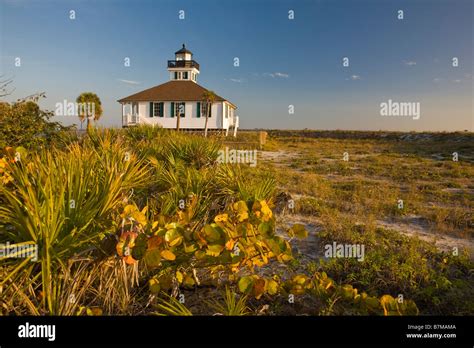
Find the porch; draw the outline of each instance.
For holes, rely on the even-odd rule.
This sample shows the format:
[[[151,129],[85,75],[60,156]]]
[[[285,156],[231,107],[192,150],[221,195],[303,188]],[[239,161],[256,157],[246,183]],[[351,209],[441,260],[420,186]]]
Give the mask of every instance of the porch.
[[[122,103],[122,127],[125,127],[132,126],[140,124],[139,106],[137,102],[130,102],[126,103]]]

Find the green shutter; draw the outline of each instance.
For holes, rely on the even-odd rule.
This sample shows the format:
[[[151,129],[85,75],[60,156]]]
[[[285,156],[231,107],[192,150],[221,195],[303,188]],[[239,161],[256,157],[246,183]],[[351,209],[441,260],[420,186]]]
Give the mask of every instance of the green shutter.
[[[185,116],[185,102],[181,103],[180,102],[180,107],[182,104],[183,108],[183,113],[182,115],[179,110],[179,113],[182,118],[186,117]]]
[[[172,118],[173,117],[175,116],[175,103],[173,102],[171,102],[171,110],[170,114]]]
[[[160,104],[159,115],[160,117],[164,117],[164,103],[162,102],[158,103]]]
[[[197,118],[200,118],[201,116],[201,103],[199,102],[197,102]]]
[[[150,102],[149,105],[150,106],[149,109],[149,117],[153,117],[153,102]]]

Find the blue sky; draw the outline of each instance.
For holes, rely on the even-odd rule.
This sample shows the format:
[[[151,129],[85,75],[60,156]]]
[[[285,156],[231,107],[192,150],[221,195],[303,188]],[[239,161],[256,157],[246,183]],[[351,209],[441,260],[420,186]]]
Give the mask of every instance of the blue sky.
[[[166,62],[185,43],[201,66],[198,83],[236,104],[243,128],[329,129],[410,130],[474,130],[473,101],[473,0],[297,0],[201,0],[197,1],[145,0],[94,0],[71,1],[0,0],[0,73],[13,78],[14,92],[6,100],[13,100],[38,92],[46,92],[47,97],[41,104],[52,111],[57,102],[72,101],[83,91],[92,91],[98,94],[103,103],[104,115],[100,123],[105,126],[120,126],[121,110],[117,99],[168,81]],[[420,102],[421,119],[380,116],[380,104],[389,100],[403,102]],[[60,117],[65,125],[77,120],[72,117]],[[350,67],[342,67],[342,57],[349,57]],[[124,67],[124,57],[130,57],[131,67]],[[452,67],[452,57],[458,57],[459,67]],[[21,57],[21,67],[15,67],[15,57]],[[404,20],[397,19],[397,12],[404,10]],[[296,13],[293,21],[288,18],[289,9]],[[75,11],[76,20],[69,19],[70,9]],[[185,20],[179,19],[179,10],[185,10]],[[234,67],[234,57],[239,57],[240,67]],[[294,105],[294,114],[288,114],[288,105]]]

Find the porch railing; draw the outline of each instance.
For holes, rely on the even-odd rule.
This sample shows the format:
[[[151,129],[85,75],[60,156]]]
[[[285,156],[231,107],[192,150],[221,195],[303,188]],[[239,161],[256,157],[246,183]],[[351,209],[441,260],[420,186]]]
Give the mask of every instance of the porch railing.
[[[123,125],[134,125],[139,123],[140,121],[140,116],[136,114],[127,114],[123,115]]]

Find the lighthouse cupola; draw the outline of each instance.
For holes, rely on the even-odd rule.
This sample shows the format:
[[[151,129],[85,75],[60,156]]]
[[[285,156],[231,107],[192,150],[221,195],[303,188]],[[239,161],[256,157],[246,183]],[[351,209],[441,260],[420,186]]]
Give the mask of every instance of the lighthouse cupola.
[[[170,73],[170,80],[186,81],[190,81],[197,82],[197,76],[199,73],[199,64],[193,60],[193,56],[192,52],[187,49],[184,43],[181,49],[175,52],[175,60],[168,60],[168,70]]]

